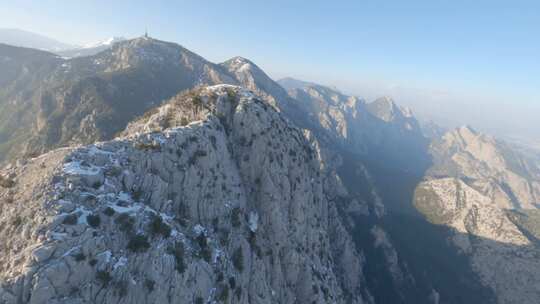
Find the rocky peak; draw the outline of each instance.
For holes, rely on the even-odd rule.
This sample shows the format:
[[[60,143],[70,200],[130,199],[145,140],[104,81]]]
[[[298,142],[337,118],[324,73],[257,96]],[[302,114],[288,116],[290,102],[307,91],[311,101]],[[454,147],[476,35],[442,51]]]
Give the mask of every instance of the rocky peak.
[[[433,140],[437,140],[441,138],[449,131],[444,127],[443,127],[432,120],[428,120],[430,121],[423,121],[421,125],[422,131],[425,136]]]
[[[250,91],[237,86],[224,84],[190,90],[192,91],[183,92],[173,97],[161,107],[154,109],[147,113],[141,118],[129,124],[124,132],[125,135],[143,133],[162,131],[168,128],[176,126],[185,126],[192,122],[205,120],[211,117],[218,117],[224,126],[229,127],[232,123],[232,116],[235,112],[239,102],[242,102],[255,100],[259,102],[266,108],[266,105],[261,101]]]
[[[88,144],[97,140],[111,139],[113,135],[124,129],[128,122],[163,101],[183,90],[192,88],[196,86],[223,83],[239,84],[237,80],[220,66],[214,64],[176,44],[162,41],[147,36],[119,42],[95,55],[64,60],[48,53],[32,50],[32,53],[46,54],[52,59],[45,61],[49,63],[30,69],[27,63],[11,67],[7,64],[0,77],[0,84],[14,82],[3,87],[1,103],[6,102],[0,113],[3,122],[0,126],[0,133],[5,141],[0,144],[0,161],[28,155],[37,155],[55,147],[78,143]],[[11,47],[0,48],[0,57],[16,53],[20,56],[28,52],[12,51]],[[39,57],[32,54],[32,61]]]
[[[318,155],[301,130],[295,128],[277,111],[246,89],[221,84],[180,95],[131,124],[122,136],[114,140],[83,147],[56,150],[1,173],[13,180],[0,186],[0,199],[14,202],[25,201],[23,205],[6,203],[0,214],[0,223],[9,229],[0,229],[0,237],[8,242],[0,250],[2,285],[0,297],[4,303],[153,303],[192,302],[255,303],[362,303],[369,295],[362,285],[362,258],[355,248],[324,188]],[[29,221],[19,220],[29,215]]]
[[[368,102],[368,108],[372,114],[381,119],[387,122],[390,122],[399,119],[412,117],[412,112],[408,109],[402,108],[395,103],[391,97],[386,96],[377,99],[369,104]]]
[[[466,135],[478,135],[478,133],[472,126],[468,125],[464,125],[455,130],[458,132],[458,133]]]
[[[235,77],[241,85],[251,90],[264,97],[269,97],[273,99],[272,104],[277,105],[278,102],[283,102],[287,100],[287,95],[286,91],[266,74],[265,72],[252,62],[242,57],[237,56],[220,64]]]
[[[468,255],[473,269],[479,276],[481,282],[496,291],[497,303],[527,303],[536,301],[540,295],[540,288],[534,284],[523,284],[522,280],[525,276],[529,282],[536,282],[540,280],[540,261],[536,258],[540,253],[539,247],[535,246],[536,239],[523,228],[519,226],[507,210],[496,203],[490,193],[486,193],[486,189],[473,184],[472,186],[462,180],[453,178],[441,178],[423,182],[418,186],[415,196],[415,206],[434,224],[451,227],[452,235],[449,239],[462,254]]]
[[[291,77],[287,77],[280,79],[277,81],[284,89],[289,90],[296,89],[300,89],[305,87],[317,85],[317,84],[310,82],[305,81],[296,79]]]
[[[477,188],[485,195],[490,196],[493,201],[501,207],[510,208],[535,208],[536,202],[540,200],[540,176],[538,168],[538,160],[529,157],[513,149],[504,142],[496,140],[492,137],[476,131],[471,126],[463,126],[445,134],[441,140],[435,140],[431,146],[431,151],[434,161],[434,166],[430,170],[432,175],[444,175],[464,177],[473,181]]]
[[[142,64],[147,65],[181,65],[179,64],[190,65],[201,64],[206,61],[197,54],[193,53],[177,44],[163,41],[148,37],[143,36],[138,38],[117,42],[111,48],[104,52],[99,54],[97,60],[104,57],[110,64],[119,68],[124,69]]]
[[[223,65],[228,67],[231,69],[229,70],[238,71],[245,71],[255,69],[262,72],[262,70],[251,61],[248,59],[240,56],[236,56],[224,62]]]

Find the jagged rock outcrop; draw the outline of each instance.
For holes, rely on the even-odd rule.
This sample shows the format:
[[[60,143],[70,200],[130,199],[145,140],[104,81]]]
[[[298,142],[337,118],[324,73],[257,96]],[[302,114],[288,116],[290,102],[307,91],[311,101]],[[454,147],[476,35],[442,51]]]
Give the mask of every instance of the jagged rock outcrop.
[[[488,136],[477,132],[470,127],[466,126],[447,133],[439,140],[434,141],[430,148],[434,159],[434,165],[427,173],[432,176],[451,176],[466,179],[467,183],[490,198],[496,204],[502,208],[509,209],[521,208],[534,209],[540,201],[540,163],[533,159],[527,157],[507,145]]]
[[[540,296],[539,277],[540,269],[538,240],[534,232],[536,218],[527,214],[536,211],[538,199],[538,164],[532,159],[511,148],[506,144],[486,135],[477,132],[470,127],[465,126],[452,131],[433,141],[430,148],[434,163],[427,173],[427,178],[417,187],[415,195],[415,207],[432,223],[450,228],[452,232],[449,238],[462,255],[467,256],[474,270],[478,275],[482,283],[493,290],[498,303],[534,303]]]
[[[540,296],[540,259],[540,250],[537,245],[537,239],[529,234],[516,223],[512,213],[506,211],[493,202],[492,198],[487,195],[476,190],[458,178],[442,178],[427,181],[420,184],[416,191],[415,205],[434,224],[447,226],[452,228],[453,234],[450,239],[455,246],[465,255],[469,256],[473,268],[484,284],[493,289],[499,303],[534,303]]]
[[[204,303],[214,301],[228,303],[362,303],[370,301],[369,294],[362,285],[362,261],[330,200],[334,194],[325,191],[328,171],[321,167],[321,157],[312,138],[295,128],[270,106],[247,91],[234,86],[217,86],[182,95],[129,125],[123,135],[115,140],[82,147],[57,150],[4,170],[0,198],[4,201],[0,219],[3,227],[0,234],[5,242],[0,258],[3,269],[0,303]]]
[[[354,96],[348,96],[328,87],[285,79],[285,85],[293,88],[289,90],[288,94],[296,100],[303,113],[315,121],[318,126],[324,130],[324,134],[334,140],[334,145],[338,145],[342,148],[364,156],[373,160],[383,159],[388,167],[398,167],[403,170],[420,171],[426,166],[427,161],[425,152],[428,142],[423,136],[418,123],[409,109],[399,107],[389,97],[381,98],[369,103],[364,100]],[[306,84],[302,87],[295,87],[291,83],[299,85]]]

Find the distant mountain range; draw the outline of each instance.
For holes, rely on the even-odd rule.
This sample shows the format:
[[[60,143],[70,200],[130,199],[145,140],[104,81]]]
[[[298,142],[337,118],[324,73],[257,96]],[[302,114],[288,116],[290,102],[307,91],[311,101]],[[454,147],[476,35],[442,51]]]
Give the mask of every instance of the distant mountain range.
[[[114,44],[118,42],[126,40],[125,38],[119,37],[114,37],[98,42],[79,47],[75,47],[67,50],[53,52],[63,57],[71,58],[74,57],[78,57],[91,56],[96,54],[109,48]]]
[[[90,43],[86,45],[80,46],[64,43],[42,35],[18,29],[0,29],[0,43],[21,47],[37,49],[50,52],[65,57],[78,57],[94,55],[106,49],[111,47],[114,43],[125,40],[125,38],[119,37],[112,37],[96,43]]]
[[[76,48],[76,46],[61,42],[51,38],[38,34],[18,29],[12,29],[0,28],[0,43],[2,43],[21,47],[32,48],[52,52],[56,52],[65,51],[71,49]]]

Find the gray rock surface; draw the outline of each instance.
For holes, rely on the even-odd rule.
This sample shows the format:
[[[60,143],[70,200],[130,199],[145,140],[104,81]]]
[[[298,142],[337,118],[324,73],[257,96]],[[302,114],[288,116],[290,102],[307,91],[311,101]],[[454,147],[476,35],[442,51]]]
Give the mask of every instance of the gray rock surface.
[[[450,240],[462,253],[470,256],[473,268],[479,275],[483,283],[494,290],[497,297],[498,303],[535,303],[540,297],[540,251],[535,238],[530,236],[516,223],[510,214],[494,202],[492,198],[476,190],[457,178],[442,178],[424,182],[417,189],[415,203],[418,209],[426,215],[429,220],[436,224],[451,227],[454,233]]]
[[[222,85],[185,94],[129,125],[123,135],[115,140],[82,147],[57,150],[31,160],[26,164],[5,169],[1,176],[12,176],[13,186],[0,188],[0,198],[5,201],[1,210],[2,238],[7,241],[0,254],[2,286],[0,300],[4,303],[186,303],[364,303],[367,292],[362,290],[362,260],[329,199],[324,185],[327,181],[321,168],[320,155],[301,130],[294,128],[275,110],[244,89]]]

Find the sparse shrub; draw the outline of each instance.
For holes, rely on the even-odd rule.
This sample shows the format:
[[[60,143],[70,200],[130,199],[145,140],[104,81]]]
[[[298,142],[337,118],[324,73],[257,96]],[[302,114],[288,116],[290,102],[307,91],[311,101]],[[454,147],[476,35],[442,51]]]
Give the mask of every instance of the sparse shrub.
[[[139,189],[140,190],[133,191],[132,195],[134,200],[138,201],[142,198],[143,192],[143,191]]]
[[[157,152],[161,151],[161,147],[159,143],[150,142],[150,143],[141,142],[137,142],[134,146],[136,149],[146,151],[153,151]]]
[[[235,294],[238,300],[242,299],[241,298],[242,293],[242,289],[239,287],[238,286],[235,290]]]
[[[190,219],[190,213],[189,206],[185,203],[181,201],[178,205],[178,208],[177,215],[175,218],[177,222],[181,225],[185,227],[187,226],[187,223]]]
[[[188,161],[188,162],[190,165],[194,165],[197,159],[201,157],[207,156],[207,152],[203,150],[198,150],[196,151],[195,151],[193,155],[192,155]]]
[[[238,207],[232,208],[231,221],[233,227],[240,227],[241,223],[241,209]]]
[[[180,120],[180,126],[185,126],[189,124],[189,120],[185,117],[181,117]]]
[[[0,187],[9,188],[11,188],[15,186],[15,182],[13,180],[6,177],[0,175]]]
[[[169,254],[173,255],[175,259],[175,269],[180,273],[184,273],[186,267],[184,259],[185,252],[183,244],[184,243],[178,242],[168,248],[168,250]]]
[[[232,258],[233,264],[236,269],[241,272],[244,270],[244,265],[242,248],[240,247],[238,247],[233,253]]]
[[[126,296],[127,295],[128,287],[128,283],[125,281],[120,281],[115,283],[115,286],[114,286],[117,292],[119,297],[122,298]]]
[[[224,276],[223,272],[219,271],[221,272],[218,272],[216,281],[218,282],[222,282],[224,280]]]
[[[257,245],[256,240],[256,235],[254,232],[250,231],[249,232],[248,240],[250,245],[250,246],[255,253],[256,253],[257,257],[261,258],[262,256],[262,249]]]
[[[112,167],[111,167],[107,170],[106,174],[109,176],[117,177],[121,175],[122,173],[122,168],[114,166]]]
[[[158,113],[159,112],[158,108],[153,108],[143,114],[140,118],[140,119],[144,120],[149,118],[153,115]]]
[[[230,232],[228,229],[221,229],[219,235],[219,240],[221,245],[225,247],[226,246],[228,246],[229,242],[229,238]]]
[[[162,218],[160,216],[154,215],[150,223],[150,230],[153,235],[157,235],[160,234],[165,238],[169,237],[171,233],[171,229],[170,226],[163,222]]]
[[[229,283],[230,288],[234,290],[236,287],[236,281],[234,277],[230,277],[228,281]]]
[[[226,91],[228,96],[230,100],[230,101],[234,101],[235,97],[236,99],[237,93],[233,88],[226,88]]]
[[[92,188],[96,189],[96,190],[100,188],[102,184],[101,183],[100,181],[97,181],[92,184]]]
[[[210,135],[209,138],[214,149],[217,149],[217,140],[215,136],[214,135]]]
[[[18,215],[17,215],[11,220],[11,224],[16,228],[20,227],[21,226],[23,221],[21,217]]]
[[[87,215],[86,219],[88,223],[91,227],[96,228],[100,225],[101,221],[99,215],[90,214],[88,215]]]
[[[178,196],[178,193],[176,192],[172,192],[167,195],[168,200],[170,200],[175,201]]]
[[[212,252],[207,240],[206,236],[202,233],[197,237],[197,242],[200,248],[199,256],[203,258],[206,262],[210,263],[212,255]]]
[[[134,219],[130,216],[124,213],[120,214],[115,220],[115,224],[119,225],[119,229],[124,232],[130,234],[133,232],[134,223]]]
[[[94,258],[92,259],[91,259],[88,261],[89,265],[93,267],[94,266],[97,264],[97,260]]]
[[[8,194],[4,199],[4,202],[7,204],[12,204],[14,201],[13,195],[12,194]]]
[[[197,150],[196,152],[195,150],[195,155],[197,158],[206,156],[207,155],[209,154],[205,152],[207,151],[201,150]]]
[[[65,215],[63,222],[63,224],[68,225],[73,225],[77,224],[78,220],[78,215],[76,214],[70,214],[66,216]]]
[[[200,96],[199,95],[195,95],[192,99],[192,103],[197,107],[200,107],[203,103],[203,102]]]
[[[105,270],[101,270],[96,272],[96,279],[103,285],[101,286],[106,286],[111,282],[112,278],[109,272]]]
[[[228,300],[229,296],[229,287],[225,284],[220,284],[219,288],[219,292],[217,296],[217,299],[222,302],[224,303]]]
[[[146,288],[149,292],[150,294],[154,289],[155,285],[155,281],[151,279],[145,279],[145,280],[144,284]]]
[[[85,260],[86,256],[85,257],[84,253],[80,252],[76,254],[72,257],[74,257],[75,261],[80,262],[84,260]]]
[[[202,297],[198,296],[197,298],[196,296],[195,303],[196,304],[204,304],[204,299]]]
[[[141,234],[140,234],[133,236],[128,243],[127,248],[131,251],[136,253],[143,252],[144,252],[150,248],[150,244],[148,241],[146,236]]]
[[[110,207],[106,207],[103,212],[105,215],[109,216],[113,216],[115,214],[115,210],[114,209]]]
[[[173,116],[175,116],[173,111],[168,111],[165,115],[163,120],[162,123],[162,128],[165,129],[172,127],[175,119],[174,119],[175,117]]]
[[[219,227],[219,219],[220,218],[216,217],[212,219],[212,226],[214,231],[218,231]]]
[[[80,291],[81,290],[77,287],[74,286],[70,288],[70,295],[72,296],[78,294]]]

